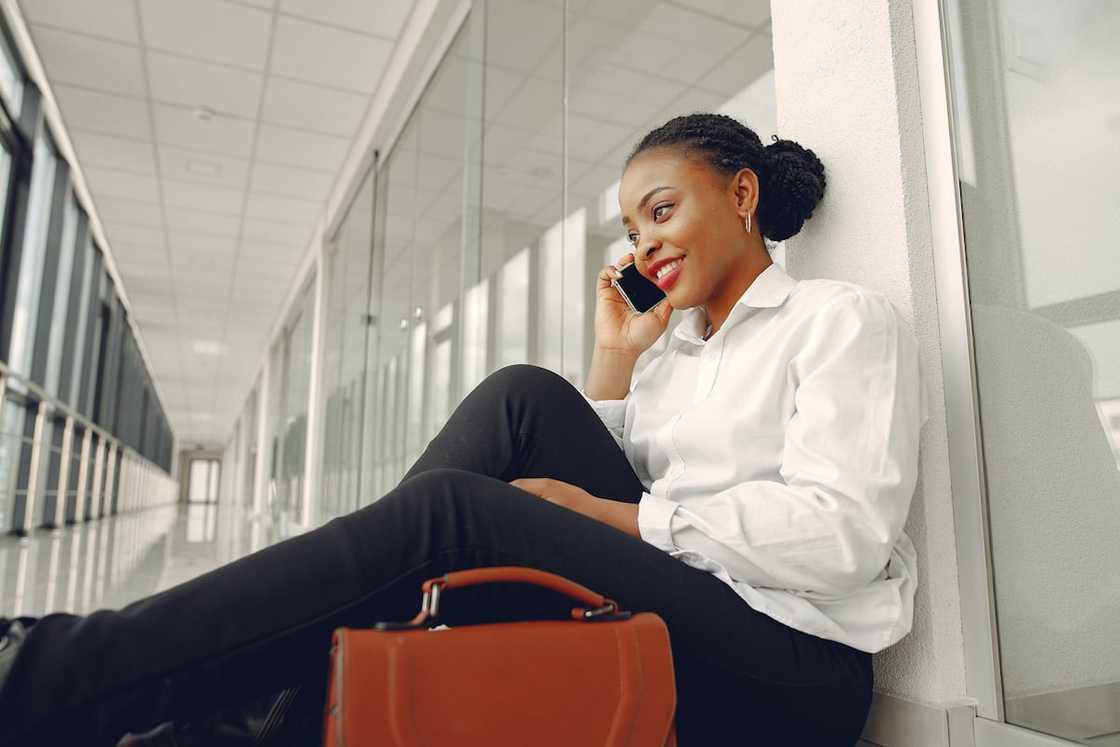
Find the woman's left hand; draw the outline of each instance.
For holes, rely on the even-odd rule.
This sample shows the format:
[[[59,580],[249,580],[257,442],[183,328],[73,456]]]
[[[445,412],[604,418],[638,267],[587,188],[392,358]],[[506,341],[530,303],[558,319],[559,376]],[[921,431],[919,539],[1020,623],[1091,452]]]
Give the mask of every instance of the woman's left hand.
[[[637,523],[638,505],[597,497],[577,486],[562,481],[549,478],[520,478],[510,481],[510,484],[548,501],[612,526],[630,535],[640,539]]]

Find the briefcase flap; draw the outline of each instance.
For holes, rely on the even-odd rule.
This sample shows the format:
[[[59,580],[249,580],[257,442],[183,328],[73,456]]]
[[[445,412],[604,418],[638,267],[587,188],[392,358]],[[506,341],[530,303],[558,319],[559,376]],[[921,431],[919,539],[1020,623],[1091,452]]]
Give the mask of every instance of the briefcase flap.
[[[676,701],[669,635],[663,621],[653,613],[637,613],[627,620],[591,622],[549,620],[472,625],[432,631],[427,629],[392,632],[341,628],[335,631],[325,745],[353,747],[417,747],[421,745],[572,746],[663,745],[669,743]]]

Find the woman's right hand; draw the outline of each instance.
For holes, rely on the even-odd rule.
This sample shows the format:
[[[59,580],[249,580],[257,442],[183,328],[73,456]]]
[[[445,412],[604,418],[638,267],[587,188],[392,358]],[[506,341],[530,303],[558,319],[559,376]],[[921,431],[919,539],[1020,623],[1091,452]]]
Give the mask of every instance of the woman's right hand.
[[[617,268],[633,261],[633,253],[627,253],[613,264],[603,267],[597,278],[595,320],[595,346],[599,349],[628,353],[637,356],[652,346],[666,329],[673,308],[666,297],[652,309],[642,314],[634,313],[619,292],[611,283],[612,279],[619,277]]]

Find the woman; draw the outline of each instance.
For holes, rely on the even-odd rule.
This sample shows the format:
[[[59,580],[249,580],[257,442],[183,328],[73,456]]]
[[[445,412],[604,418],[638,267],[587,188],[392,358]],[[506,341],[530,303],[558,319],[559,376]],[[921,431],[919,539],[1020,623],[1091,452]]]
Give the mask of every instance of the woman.
[[[122,609],[83,616],[53,614],[13,630],[6,674],[0,674],[0,728],[14,731],[12,739],[81,737],[86,743],[112,744],[117,737],[306,681],[324,682],[331,630],[414,615],[420,581],[455,569],[506,564],[533,566],[572,578],[635,611],[656,611],[669,627],[678,687],[677,729],[681,744],[853,745],[868,713],[873,677],[870,654],[896,642],[910,630],[916,572],[912,545],[902,530],[916,480],[919,430],[925,418],[916,341],[883,295],[849,283],[826,280],[794,281],[770,260],[763,238],[782,240],[797,232],[824,192],[824,168],[813,153],[788,140],[763,146],[755,132],[723,115],[696,114],[674,119],[645,136],[627,161],[620,187],[621,218],[634,249],[617,263],[633,261],[648,280],[680,260],[660,281],[668,298],[648,313],[633,315],[610,283],[617,266],[605,266],[598,276],[594,356],[584,393],[545,369],[524,365],[501,368],[466,397],[398,486],[370,506]],[[566,614],[566,600],[548,591],[520,585],[491,585],[463,591],[444,610],[448,625]],[[688,309],[663,350],[634,378],[637,357],[662,337],[673,309]]]

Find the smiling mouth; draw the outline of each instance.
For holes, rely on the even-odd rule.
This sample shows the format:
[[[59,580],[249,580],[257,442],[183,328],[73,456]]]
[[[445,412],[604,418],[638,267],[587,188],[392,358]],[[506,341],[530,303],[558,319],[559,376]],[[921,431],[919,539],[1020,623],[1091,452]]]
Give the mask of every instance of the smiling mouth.
[[[684,257],[679,257],[664,266],[675,263],[675,267],[667,272],[659,276],[655,275],[655,283],[661,290],[665,291],[669,287],[675,283],[683,267]]]

